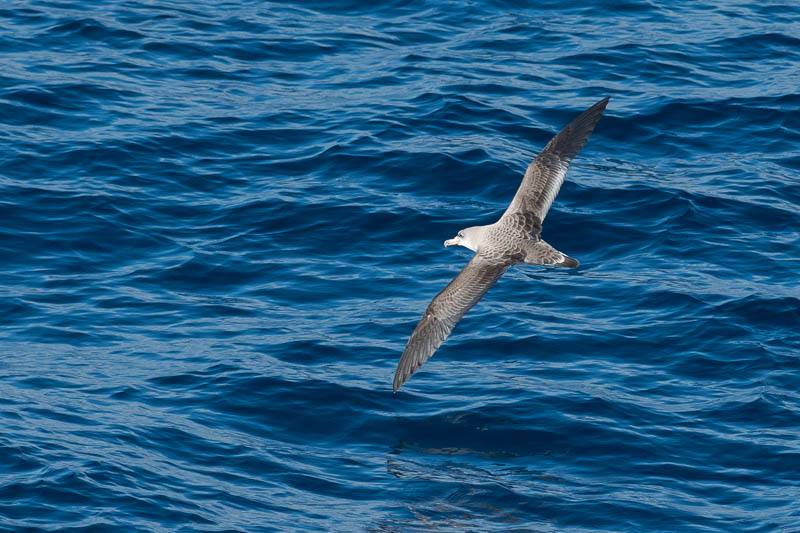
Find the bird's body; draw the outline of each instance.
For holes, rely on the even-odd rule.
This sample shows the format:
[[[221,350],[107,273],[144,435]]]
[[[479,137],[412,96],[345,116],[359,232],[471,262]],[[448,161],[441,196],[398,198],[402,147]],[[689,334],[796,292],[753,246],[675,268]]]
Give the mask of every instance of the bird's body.
[[[507,209],[498,221],[489,225],[471,227],[460,231],[455,238],[445,241],[445,246],[461,245],[475,252],[474,256],[459,274],[432,300],[411,336],[396,370],[393,388],[395,392],[438,349],[458,322],[513,264],[537,264],[575,268],[578,261],[556,250],[540,238],[542,223],[563,182],[569,164],[586,142],[610,99],[606,98],[586,110],[555,136],[529,166],[518,190]]]

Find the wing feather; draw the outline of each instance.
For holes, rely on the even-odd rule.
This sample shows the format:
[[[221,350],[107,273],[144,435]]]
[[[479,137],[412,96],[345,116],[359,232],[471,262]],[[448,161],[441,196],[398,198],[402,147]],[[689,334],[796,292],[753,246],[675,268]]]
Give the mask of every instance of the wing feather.
[[[393,389],[395,393],[411,376],[418,369],[428,360],[446,339],[460,319],[471,309],[507,270],[511,264],[492,261],[477,253],[455,278],[433,299],[412,334],[400,360],[394,378]]]
[[[608,96],[586,110],[558,133],[529,165],[519,188],[503,216],[519,212],[534,214],[541,224],[560,189],[571,161],[585,144],[603,113],[609,100]]]

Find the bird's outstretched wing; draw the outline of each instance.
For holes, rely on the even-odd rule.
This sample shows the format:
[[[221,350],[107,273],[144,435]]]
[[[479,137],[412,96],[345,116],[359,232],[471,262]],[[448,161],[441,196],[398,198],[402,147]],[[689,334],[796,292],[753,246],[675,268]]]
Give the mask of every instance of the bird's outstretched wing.
[[[476,253],[470,261],[454,279],[433,299],[412,334],[400,360],[394,378],[393,389],[395,393],[409,377],[429,359],[449,335],[456,324],[483,296],[505,272],[510,266],[511,262],[497,262]]]
[[[581,114],[559,132],[529,165],[519,188],[503,216],[507,216],[516,213],[530,213],[537,217],[540,225],[541,224],[560,189],[571,161],[583,147],[603,113],[609,100],[609,96],[592,106]]]

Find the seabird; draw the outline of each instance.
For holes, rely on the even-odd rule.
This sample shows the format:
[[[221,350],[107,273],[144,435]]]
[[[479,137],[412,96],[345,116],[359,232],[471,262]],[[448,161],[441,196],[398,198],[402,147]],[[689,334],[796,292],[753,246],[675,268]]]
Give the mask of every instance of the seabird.
[[[559,132],[529,165],[520,186],[510,204],[499,220],[491,225],[469,227],[458,232],[457,236],[444,242],[445,247],[460,244],[476,253],[462,270],[431,302],[412,334],[399,362],[394,378],[393,388],[395,392],[428,360],[446,339],[460,319],[469,311],[513,264],[533,264],[575,268],[579,262],[554,248],[540,238],[542,223],[564,180],[569,164],[586,143],[609,101],[608,97],[590,107]]]

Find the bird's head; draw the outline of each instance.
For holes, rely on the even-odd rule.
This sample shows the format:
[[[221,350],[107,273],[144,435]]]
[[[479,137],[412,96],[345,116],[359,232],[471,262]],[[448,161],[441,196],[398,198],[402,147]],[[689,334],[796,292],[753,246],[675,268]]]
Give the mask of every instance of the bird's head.
[[[459,245],[467,248],[473,251],[477,251],[477,245],[480,240],[481,233],[484,227],[482,226],[477,226],[464,229],[458,232],[457,236],[444,242],[445,246]]]

